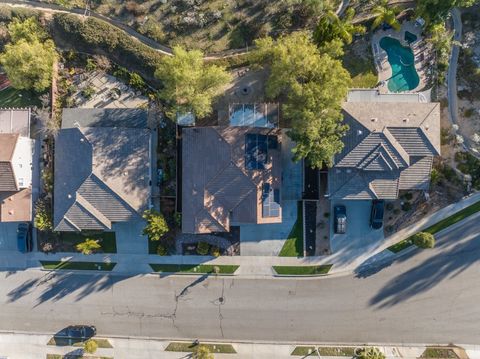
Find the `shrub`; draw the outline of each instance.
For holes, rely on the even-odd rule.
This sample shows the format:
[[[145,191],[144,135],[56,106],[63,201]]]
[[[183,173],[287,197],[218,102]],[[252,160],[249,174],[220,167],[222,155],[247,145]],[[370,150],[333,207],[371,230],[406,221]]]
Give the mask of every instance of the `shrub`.
[[[98,347],[98,345],[96,341],[92,339],[90,339],[84,342],[84,351],[89,354],[94,354],[96,351]]]
[[[169,253],[168,252],[165,246],[161,244],[160,243],[157,247],[157,254],[161,256],[165,256]]]
[[[220,248],[216,246],[212,246],[210,250],[210,254],[215,257],[216,257],[220,256],[221,252],[220,254]]]
[[[88,238],[84,241],[76,245],[77,252],[78,251],[85,255],[89,255],[93,253],[96,250],[101,248],[101,246],[98,242],[100,241],[94,239]]]
[[[207,255],[209,252],[210,245],[206,242],[199,242],[197,246],[197,254],[202,255]]]
[[[374,347],[370,347],[368,348],[364,348],[357,354],[357,358],[362,359],[385,359],[385,356],[378,348]]]
[[[409,201],[413,198],[413,194],[411,192],[407,192],[404,194],[404,198],[408,201]]]
[[[426,232],[420,232],[412,236],[413,243],[417,246],[421,248],[433,248],[435,244],[435,239],[433,234]]]
[[[143,217],[147,222],[147,224],[143,231],[143,234],[148,236],[150,240],[157,241],[161,239],[169,230],[168,225],[164,218],[162,214],[152,209],[151,209],[144,212]]]
[[[92,98],[95,93],[95,89],[93,87],[89,86],[87,87],[81,91],[82,96],[86,98],[88,100]]]
[[[407,201],[408,202],[404,202],[402,206],[402,210],[406,212],[410,211],[412,208],[412,207],[411,203]]]
[[[182,214],[178,212],[176,212],[174,216],[175,225],[179,228],[181,228],[182,224]]]
[[[38,200],[35,207],[35,212],[34,225],[38,230],[43,231],[48,231],[53,229],[52,213],[51,206],[49,202],[45,200]]]
[[[197,345],[194,350],[192,354],[192,358],[195,359],[214,359],[214,355],[213,355],[208,347],[204,345]]]

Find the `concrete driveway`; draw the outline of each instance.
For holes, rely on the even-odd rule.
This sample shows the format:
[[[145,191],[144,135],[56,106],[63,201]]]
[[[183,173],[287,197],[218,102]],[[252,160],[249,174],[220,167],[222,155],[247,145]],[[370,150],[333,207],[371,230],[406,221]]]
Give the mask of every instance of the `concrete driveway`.
[[[17,250],[17,243],[16,238],[17,234],[17,230],[19,222],[2,222],[0,225],[0,251],[13,251]]]
[[[368,250],[371,246],[383,241],[384,237],[383,229],[375,230],[370,227],[371,201],[338,201],[332,200],[331,205],[331,223],[330,236],[331,240],[330,243],[332,253],[340,252],[344,252],[346,259],[352,259]],[[347,229],[346,234],[335,234],[334,231],[333,221],[334,213],[333,209],[335,205],[343,205],[346,207],[347,219]]]

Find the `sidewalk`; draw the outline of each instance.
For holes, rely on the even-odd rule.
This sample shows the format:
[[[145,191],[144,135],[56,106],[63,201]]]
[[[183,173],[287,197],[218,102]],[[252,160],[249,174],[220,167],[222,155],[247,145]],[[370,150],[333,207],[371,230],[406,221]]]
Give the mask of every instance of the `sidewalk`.
[[[52,261],[67,260],[85,262],[112,262],[117,264],[112,272],[116,274],[127,275],[135,275],[153,273],[149,264],[201,264],[224,265],[239,265],[240,267],[235,274],[236,276],[253,277],[270,277],[275,275],[271,266],[291,266],[332,264],[333,266],[329,274],[351,273],[359,266],[370,258],[381,259],[393,255],[389,252],[385,251],[388,247],[406,238],[415,233],[436,223],[442,219],[451,215],[480,200],[480,192],[477,192],[422,219],[410,226],[381,241],[361,248],[348,246],[328,256],[318,256],[298,258],[294,257],[252,256],[223,256],[216,258],[209,256],[183,256],[179,255],[165,256],[142,254],[119,253],[113,254],[95,254],[87,256],[77,253],[63,253],[47,254],[40,252],[33,252],[27,255],[6,251],[0,252],[0,261],[2,269],[42,269],[39,260]]]
[[[45,358],[47,354],[55,354],[80,353],[82,348],[70,346],[54,346],[45,344],[51,339],[52,334],[14,333],[0,333],[0,357],[7,357],[11,359],[32,359]],[[166,352],[165,349],[172,340],[141,338],[106,338],[114,348],[99,348],[94,355],[104,357],[109,357],[117,359],[135,359],[158,358],[173,359],[188,358],[189,353],[181,352]],[[294,356],[290,355],[298,344],[261,343],[230,343],[226,342],[223,344],[231,344],[235,350],[237,354],[215,354],[215,359],[253,359],[289,359],[302,358],[302,356]],[[358,346],[375,346],[386,355],[386,359],[417,359],[425,351],[426,345],[398,345],[393,344],[387,345],[375,343],[369,344],[358,344]],[[480,358],[480,347],[474,346],[463,346],[470,359],[476,359]],[[356,347],[354,343],[348,344],[329,345],[318,343],[312,344],[299,344],[297,346],[319,347],[333,347],[337,346]],[[323,359],[348,359],[348,356],[338,357],[322,356]],[[314,354],[311,358],[317,358]],[[463,352],[462,348],[457,349]]]

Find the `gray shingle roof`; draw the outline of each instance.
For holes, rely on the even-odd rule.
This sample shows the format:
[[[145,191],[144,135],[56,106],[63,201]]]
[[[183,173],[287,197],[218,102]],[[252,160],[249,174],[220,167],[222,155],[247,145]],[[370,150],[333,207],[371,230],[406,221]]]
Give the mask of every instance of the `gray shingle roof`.
[[[440,108],[438,103],[378,102],[348,102],[343,104],[344,122],[350,127],[343,140],[345,145],[342,151],[335,156],[333,169],[329,173],[329,190],[331,198],[354,199],[393,199],[397,197],[399,189],[428,189],[430,173],[433,156],[440,154]]]
[[[54,200],[54,226],[56,230],[110,229],[112,222],[127,221],[138,217],[141,212],[148,208],[150,197],[150,133],[149,129],[131,128],[112,128],[94,127],[92,128],[69,128],[60,130],[55,143],[55,177]]]
[[[87,127],[111,127],[134,128],[148,128],[148,112],[143,109],[123,109],[101,108],[64,108],[62,115],[62,128]]]

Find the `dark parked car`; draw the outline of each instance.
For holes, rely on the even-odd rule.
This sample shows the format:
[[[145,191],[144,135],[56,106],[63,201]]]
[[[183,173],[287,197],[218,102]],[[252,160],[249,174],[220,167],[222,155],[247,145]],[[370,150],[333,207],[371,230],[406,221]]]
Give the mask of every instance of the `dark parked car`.
[[[17,247],[20,252],[25,253],[32,251],[32,245],[33,245],[31,236],[30,225],[26,223],[21,223],[18,225],[17,232]]]
[[[384,201],[382,200],[373,200],[372,202],[372,206],[370,222],[370,226],[374,229],[378,229],[382,228],[383,224],[384,210]]]
[[[334,206],[334,229],[335,233],[340,234],[345,234],[346,232],[346,225],[347,225],[346,221],[347,219],[346,214],[346,210],[345,206],[341,205],[336,205],[338,206]]]
[[[96,335],[96,330],[95,326],[85,325],[72,325],[67,327],[56,333],[54,337],[56,345],[67,346],[72,345],[76,343],[83,342],[91,338]]]

